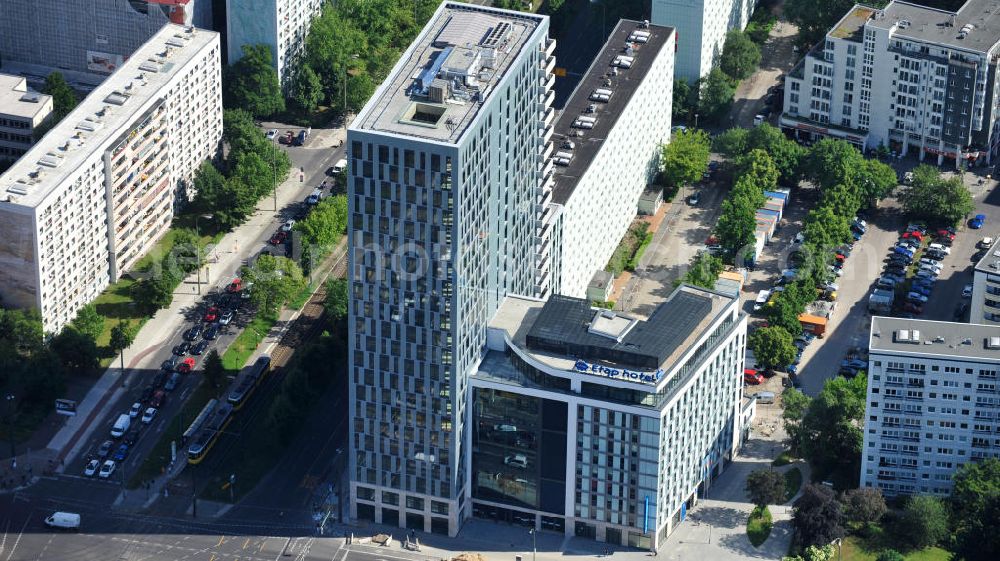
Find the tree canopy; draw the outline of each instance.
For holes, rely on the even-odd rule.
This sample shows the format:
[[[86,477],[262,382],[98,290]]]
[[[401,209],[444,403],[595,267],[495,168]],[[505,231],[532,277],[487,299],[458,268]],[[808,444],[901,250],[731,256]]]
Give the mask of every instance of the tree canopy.
[[[864,417],[867,383],[867,376],[859,375],[851,379],[838,377],[827,380],[822,391],[811,400],[802,420],[799,447],[803,455],[809,462],[817,478],[830,479],[837,485],[846,486],[855,481],[859,472],[863,438],[862,431]]]
[[[299,110],[310,113],[316,110],[323,98],[323,87],[321,79],[308,63],[303,62],[299,66],[295,73],[294,79],[291,85],[291,99]]]
[[[943,504],[938,498],[922,495],[909,497],[896,522],[894,534],[913,549],[922,549],[937,544],[948,535],[948,514]]]
[[[797,532],[800,543],[806,546],[813,545],[825,545],[845,534],[842,525],[843,514],[841,505],[837,500],[834,491],[824,486],[808,483],[803,487],[801,496],[794,503],[794,513],[792,519],[792,525]]]
[[[720,244],[728,254],[735,255],[742,250],[753,246],[756,227],[756,207],[744,197],[729,197],[723,201],[719,218],[715,228],[715,232]]]
[[[348,314],[349,296],[349,285],[346,279],[337,278],[327,281],[326,288],[326,296],[324,302],[324,306],[326,313],[330,315],[335,322],[340,322],[346,319]]]
[[[700,98],[698,108],[700,115],[709,122],[718,122],[726,116],[731,106],[735,92],[735,86],[729,77],[720,68],[713,68],[703,80],[700,87]]]
[[[771,504],[780,504],[785,502],[786,489],[785,484],[785,479],[782,473],[768,469],[758,469],[749,474],[746,481],[745,489],[752,503],[758,507],[765,507]]]
[[[717,280],[724,267],[723,261],[719,258],[712,255],[707,252],[701,252],[694,258],[688,271],[680,278],[678,283],[684,283],[709,289],[713,289]]]
[[[226,87],[224,92],[227,107],[244,109],[257,117],[270,116],[285,110],[285,104],[276,69],[274,65],[275,55],[266,44],[242,45],[242,57],[226,69],[224,83]]]
[[[761,53],[759,47],[742,31],[738,29],[733,29],[727,32],[719,64],[722,71],[735,80],[742,80],[748,78],[757,68],[761,60]]]
[[[243,268],[242,275],[243,283],[252,284],[251,295],[251,301],[265,314],[273,315],[294,296],[305,287],[305,283],[300,266],[288,258],[264,254],[259,256],[254,264]]]
[[[784,328],[772,326],[757,329],[750,335],[748,343],[760,365],[769,370],[784,369],[795,359],[797,349],[793,343],[793,338]]]
[[[707,168],[710,152],[710,138],[706,132],[698,130],[678,131],[672,135],[670,142],[661,146],[661,169],[664,181],[670,186],[676,186],[695,183],[700,180]]]
[[[921,164],[914,172],[914,178],[909,188],[902,191],[899,196],[906,213],[915,218],[926,220],[932,223],[956,225],[975,208],[970,192],[959,177],[944,179],[937,170],[925,164]]]
[[[968,561],[986,561],[1000,558],[1000,536],[993,521],[1000,520],[1000,459],[990,458],[975,462],[964,463],[953,476],[954,485],[950,499],[953,524],[956,530],[956,549],[959,557]]]
[[[72,111],[79,102],[74,92],[60,72],[52,72],[46,78],[42,92],[53,97],[53,110],[56,120],[60,120]]]

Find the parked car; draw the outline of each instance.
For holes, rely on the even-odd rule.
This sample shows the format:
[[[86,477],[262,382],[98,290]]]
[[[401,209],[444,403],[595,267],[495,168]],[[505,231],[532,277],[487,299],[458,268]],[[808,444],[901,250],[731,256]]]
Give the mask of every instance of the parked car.
[[[160,387],[166,382],[168,375],[167,371],[160,370],[154,377],[154,381],[153,381],[152,385],[156,387]]]
[[[932,243],[928,245],[928,249],[934,250],[942,252],[946,254],[950,254],[951,248],[939,243]]]
[[[230,293],[236,293],[242,290],[242,280],[238,277],[233,279],[227,286],[226,291]]]
[[[938,262],[943,261],[946,256],[946,254],[939,252],[935,250],[926,250],[923,254],[925,258],[931,259]]]
[[[911,302],[906,302],[903,307],[904,311],[913,313],[918,314],[923,314],[923,310],[922,305]]]
[[[942,267],[937,263],[921,263],[918,268],[919,271],[928,271],[932,272],[936,275],[940,275],[942,271]]]
[[[972,295],[973,289],[973,285],[969,284],[968,284],[963,287],[962,293],[962,297],[965,298],[970,298]]]
[[[216,339],[218,334],[219,329],[217,325],[212,325],[204,332],[204,339],[210,341]]]
[[[200,337],[202,332],[202,328],[200,324],[194,326],[187,330],[184,334],[184,339],[191,341],[195,341]]]
[[[142,392],[140,402],[147,403],[152,397],[153,393],[155,393],[156,389],[154,386],[150,385],[145,387]]]
[[[129,411],[130,418],[134,419],[140,415],[142,408],[141,402],[136,402],[132,404],[132,405]]]
[[[764,382],[764,377],[761,373],[754,369],[748,369],[750,368],[744,370],[744,383],[750,385],[758,385]]]
[[[84,470],[84,475],[88,477],[94,476],[100,468],[100,461],[96,459],[92,459],[88,461]]]
[[[923,295],[918,292],[910,291],[906,296],[906,300],[910,302],[922,304],[928,302],[928,297]]]
[[[973,229],[981,229],[984,225],[986,220],[986,216],[982,214],[978,214],[969,222],[969,226]]]
[[[145,411],[140,421],[144,424],[150,424],[154,419],[157,413],[157,408],[153,407],[148,407]]]
[[[287,232],[282,231],[278,231],[270,238],[269,243],[272,245],[280,245],[284,243],[287,238]]]
[[[112,458],[114,460],[117,462],[121,462],[125,460],[128,456],[129,452],[129,445],[123,442],[116,450]]]
[[[175,356],[171,356],[170,358],[166,360],[161,363],[161,369],[170,371],[174,369],[179,361],[179,357]]]
[[[687,203],[691,206],[697,206],[700,201],[700,193],[696,192],[692,194],[687,198]]]
[[[929,297],[932,291],[930,288],[925,285],[919,284],[912,284],[910,290],[919,294]]]
[[[103,459],[107,457],[110,453],[114,445],[114,440],[105,440],[100,446],[97,451],[97,455],[99,459]]]
[[[894,289],[896,284],[896,278],[887,276],[883,276],[878,279],[876,283],[876,287],[890,290]]]
[[[164,390],[157,390],[150,401],[150,406],[157,409],[161,408],[165,402],[166,398],[166,394]],[[148,414],[148,408],[147,411]]]
[[[983,237],[977,244],[977,248],[983,249],[987,249],[991,247],[994,243],[994,239],[990,237]]]
[[[956,308],[954,315],[954,319],[961,319],[969,309],[969,303],[960,303]]]
[[[267,131],[265,137],[266,135],[267,140],[274,140],[278,133],[277,129],[272,129]]]
[[[213,322],[218,319],[219,309],[214,306],[210,306],[205,313],[203,318],[205,322]]]
[[[191,349],[191,354],[196,356],[201,355],[205,352],[210,344],[210,340],[202,340],[195,344]]]
[[[130,446],[134,446],[138,440],[140,433],[139,428],[137,427],[126,433],[122,441]]]
[[[938,274],[932,271],[924,269],[916,271],[915,275],[916,277],[931,278],[937,281]]]
[[[186,341],[183,341],[177,345],[173,347],[173,354],[179,356],[183,356],[187,354],[190,348],[190,343]]]
[[[227,309],[220,315],[219,320],[220,325],[228,325],[232,320],[234,316],[233,310]]]
[[[98,473],[98,477],[104,479],[110,478],[114,472],[116,468],[116,463],[112,460],[106,460],[100,469]]]
[[[189,373],[193,370],[195,363],[194,358],[187,358],[177,366],[177,372],[184,374]]]
[[[174,372],[164,385],[164,389],[167,391],[173,391],[179,385],[181,381],[181,377],[180,373]]]

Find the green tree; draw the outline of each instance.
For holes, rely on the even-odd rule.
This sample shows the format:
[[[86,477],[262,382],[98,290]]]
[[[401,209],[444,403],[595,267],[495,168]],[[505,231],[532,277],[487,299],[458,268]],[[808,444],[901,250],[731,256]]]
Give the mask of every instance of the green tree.
[[[826,205],[810,210],[804,222],[803,232],[806,238],[812,246],[828,250],[852,239],[849,220],[845,217],[836,213],[833,206]]]
[[[268,44],[242,45],[242,57],[236,62],[230,65],[226,71],[225,90],[226,106],[244,109],[258,117],[268,116],[286,110],[276,69],[274,65],[274,54]]]
[[[97,312],[96,307],[92,302],[82,307],[77,313],[71,324],[79,332],[89,337],[92,341],[96,341],[103,333],[105,325],[105,318]]]
[[[70,113],[74,109],[78,103],[76,95],[60,72],[52,72],[46,78],[42,92],[53,97],[53,110],[56,120],[60,120]]]
[[[865,159],[855,170],[853,177],[853,183],[857,185],[862,202],[872,205],[877,201],[891,194],[898,184],[898,180],[895,170],[890,166],[875,159]]]
[[[996,532],[995,521],[1000,519],[1000,459],[990,458],[975,462],[964,463],[953,476],[954,486],[949,500],[952,513],[952,520],[956,530],[956,548],[960,558],[970,561],[986,561],[1000,558],[1000,533]]]
[[[203,365],[203,375],[206,381],[210,384],[212,388],[219,388],[225,377],[226,371],[221,357],[216,349],[212,349],[207,355]]]
[[[290,259],[264,254],[259,257],[253,265],[243,268],[242,277],[244,283],[252,283],[251,300],[263,313],[270,315],[277,313],[278,309],[305,287],[305,283],[300,266]]]
[[[786,136],[777,128],[767,123],[763,123],[751,129],[737,129],[746,131],[746,144],[743,150],[756,149],[763,150],[770,158],[779,172],[779,182],[785,185],[794,186],[798,184],[800,162],[805,155],[806,149]]]
[[[751,335],[748,342],[759,364],[768,370],[783,369],[795,359],[797,349],[793,343],[793,338],[784,328],[773,326],[756,329]]]
[[[693,93],[693,89],[688,81],[682,78],[675,78],[673,83],[672,100],[672,118],[686,121],[694,104],[690,103]]]
[[[753,247],[756,228],[756,221],[755,217],[756,209],[749,201],[741,197],[734,198],[730,197],[723,201],[719,218],[716,227],[715,232],[721,246],[730,254],[734,255],[748,247]]]
[[[324,198],[305,218],[295,224],[295,230],[301,233],[303,246],[316,245],[327,247],[337,244],[346,232],[348,213],[346,196],[342,195]]]
[[[948,535],[948,519],[947,512],[942,502],[934,497],[923,495],[909,497],[896,523],[894,532],[901,541],[914,549],[922,549],[937,544]]]
[[[124,350],[131,346],[134,341],[136,335],[136,331],[131,325],[124,321],[120,321],[118,324],[112,327],[110,339],[110,346],[113,351],[120,354],[121,364],[121,373],[123,377],[125,370],[124,361]]]
[[[733,127],[717,135],[713,139],[713,149],[728,158],[733,159],[749,151],[750,144],[749,139],[750,130],[742,127]]]
[[[752,503],[759,508],[763,508],[771,504],[780,504],[785,502],[786,487],[783,474],[774,470],[764,469],[759,469],[750,473],[746,480],[745,489]]]
[[[880,521],[887,511],[887,506],[880,490],[876,488],[863,487],[849,490],[844,494],[843,501],[847,519],[866,532]]]
[[[205,160],[196,171],[193,181],[193,186],[195,193],[193,202],[196,211],[202,213],[213,213],[231,203],[226,197],[226,179],[211,161]]]
[[[157,310],[169,307],[172,301],[173,292],[179,281],[168,269],[158,266],[146,273],[150,275],[138,281],[130,288],[132,297],[141,310],[148,314],[152,313]]]
[[[725,117],[731,106],[735,92],[735,87],[729,77],[720,68],[713,68],[701,85],[700,97],[698,109],[701,116],[709,122],[718,122]]]
[[[749,180],[753,182],[757,194],[753,198],[752,202],[757,206],[763,205],[765,201],[763,191],[772,190],[776,187],[780,173],[773,160],[765,150],[759,148],[755,148],[735,158],[735,174],[737,178],[737,188],[741,181]]]
[[[783,294],[780,294],[773,299],[773,304],[768,306],[767,315],[769,326],[781,328],[791,335],[796,336],[801,332],[801,324],[798,317],[802,312],[801,308]]]
[[[748,78],[757,68],[761,60],[761,53],[759,48],[742,30],[734,29],[727,33],[720,59],[720,69],[732,78],[738,81]]]
[[[914,173],[914,179],[910,187],[902,191],[899,196],[905,212],[915,218],[923,219],[933,223],[957,224],[975,208],[970,192],[961,179],[956,177],[944,179],[929,166],[920,165]]]
[[[863,164],[864,159],[860,152],[848,142],[841,140],[826,138],[819,141],[811,147],[801,160],[801,174],[808,180],[824,189],[847,182],[853,177],[855,169]]]
[[[867,376],[857,376],[850,380],[840,377],[827,380],[822,391],[811,401],[802,422],[800,449],[812,468],[815,479],[832,479],[834,483],[843,485],[855,481],[860,469],[860,461],[867,381]]]
[[[893,549],[884,549],[877,554],[876,561],[906,561],[903,555],[897,551]]]
[[[707,252],[701,252],[694,258],[688,271],[681,278],[679,283],[684,283],[709,289],[713,289],[720,273],[723,271],[724,265],[721,259],[712,255]]]
[[[292,94],[291,98],[296,107],[307,113],[313,113],[318,107],[323,98],[323,87],[322,82],[318,74],[313,70],[309,64],[304,62],[300,64],[299,68],[291,85]]]
[[[59,358],[64,367],[71,370],[75,370],[83,374],[88,374],[98,367],[99,359],[98,350],[94,339],[87,334],[81,332],[69,325],[50,340],[50,346],[52,350]]]
[[[844,531],[842,525],[843,514],[841,504],[837,501],[835,493],[825,486],[808,483],[803,487],[801,496],[795,501],[792,525],[796,531],[800,542],[805,546],[816,545],[825,546],[835,539],[844,536]]]
[[[330,315],[334,322],[339,323],[346,319],[348,314],[349,288],[349,284],[346,279],[338,278],[327,280],[326,287],[326,296],[324,302],[324,306],[326,313]]]
[[[788,388],[782,394],[782,414],[783,424],[788,436],[788,442],[791,454],[797,456],[800,452],[800,445],[802,429],[801,424],[810,403],[811,399],[799,390],[795,388]]]
[[[670,186],[678,186],[695,183],[700,180],[707,168],[710,152],[710,137],[704,131],[698,130],[679,131],[672,135],[670,142],[661,146],[661,158],[660,165],[664,181]]]

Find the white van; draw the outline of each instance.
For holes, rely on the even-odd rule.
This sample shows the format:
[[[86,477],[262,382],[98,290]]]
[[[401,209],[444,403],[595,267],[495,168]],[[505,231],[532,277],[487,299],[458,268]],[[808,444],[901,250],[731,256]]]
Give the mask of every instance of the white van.
[[[126,414],[121,414],[115,422],[110,432],[111,437],[116,439],[121,437],[129,430],[131,421],[129,414],[125,413]]]
[[[346,159],[340,159],[333,167],[333,173],[338,174],[345,172],[348,164]]]
[[[511,455],[505,457],[504,464],[524,469],[527,465],[527,460],[525,455],[521,454],[517,454]]]
[[[55,512],[43,521],[47,527],[68,530],[79,530],[81,520],[81,516],[77,513],[61,512]]]
[[[771,404],[775,403],[775,394],[772,392],[760,392],[755,395],[757,400],[758,404]]]

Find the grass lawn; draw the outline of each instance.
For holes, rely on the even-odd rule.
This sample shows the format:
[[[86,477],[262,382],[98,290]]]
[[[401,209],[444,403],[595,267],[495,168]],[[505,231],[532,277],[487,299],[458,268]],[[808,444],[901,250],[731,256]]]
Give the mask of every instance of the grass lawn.
[[[797,493],[802,483],[802,474],[799,468],[796,467],[789,470],[784,473],[786,494],[785,498],[786,502],[792,499]]]
[[[842,561],[874,561],[882,548],[876,545],[870,544],[865,540],[857,536],[849,536],[843,540]],[[952,555],[948,551],[937,547],[932,547],[927,549],[903,554],[906,561],[948,561]]]
[[[773,460],[772,465],[776,467],[787,465],[795,461],[797,459],[792,456],[790,452],[786,450],[781,452],[777,458]]]
[[[751,513],[747,523],[747,534],[750,541],[754,547],[758,547],[765,542],[769,535],[772,527],[772,517],[767,507],[761,508],[755,507]]]
[[[217,396],[220,390],[213,388],[202,378],[198,386],[187,401],[179,414],[172,419],[170,423],[161,435],[159,440],[136,472],[132,474],[126,486],[130,489],[138,488],[142,482],[159,476],[162,469],[170,462],[170,446],[172,441],[177,440],[177,461],[186,461],[186,455],[179,441],[180,437],[194,419],[201,411],[209,400]],[[188,376],[197,376],[196,373]]]
[[[226,369],[232,371],[238,371],[242,368],[264,338],[274,326],[277,321],[277,317],[260,314],[256,316],[232,343],[222,357],[223,363]]]

